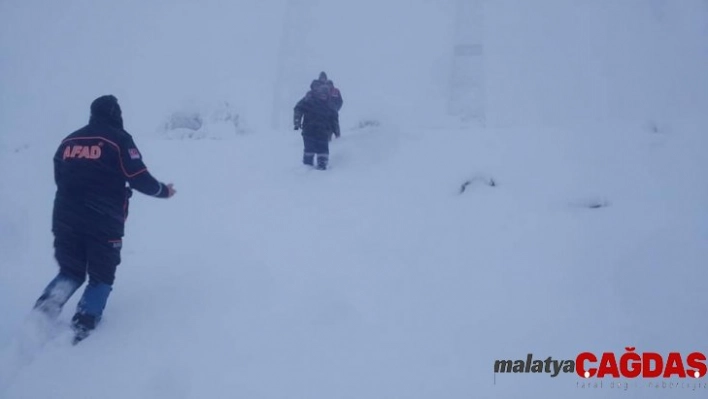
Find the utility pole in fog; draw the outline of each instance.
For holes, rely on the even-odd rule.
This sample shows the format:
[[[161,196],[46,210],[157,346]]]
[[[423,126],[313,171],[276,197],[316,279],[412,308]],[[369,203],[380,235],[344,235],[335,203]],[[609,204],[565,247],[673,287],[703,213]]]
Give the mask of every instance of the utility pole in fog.
[[[485,102],[484,43],[484,0],[456,0],[455,29],[455,37],[453,59],[450,86],[450,94],[448,108],[451,115],[458,116],[464,121],[475,121],[483,126],[486,119]]]
[[[305,94],[301,89],[295,89],[301,86],[302,82],[292,81],[302,73],[301,48],[307,37],[307,27],[311,17],[309,9],[314,5],[312,0],[287,0],[283,23],[274,88],[272,123],[272,129],[279,129],[283,123],[292,121],[292,110],[299,95]]]

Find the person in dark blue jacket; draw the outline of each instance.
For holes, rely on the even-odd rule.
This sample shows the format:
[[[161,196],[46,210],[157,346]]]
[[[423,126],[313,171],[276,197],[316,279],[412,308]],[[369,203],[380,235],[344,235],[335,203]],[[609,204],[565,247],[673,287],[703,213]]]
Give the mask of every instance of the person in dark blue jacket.
[[[320,87],[324,86],[328,87],[328,103],[337,113],[337,129],[335,133],[335,137],[340,137],[339,122],[339,113],[343,105],[343,98],[340,90],[336,87],[334,85],[333,81],[328,78],[326,72],[321,71],[317,79],[311,81],[310,90],[305,96],[312,96]]]
[[[329,141],[332,133],[339,137],[339,131],[337,113],[329,104],[329,87],[322,85],[312,91],[298,102],[294,109],[294,129],[298,130],[302,128],[302,133],[304,145],[303,164],[314,166],[315,158],[317,156],[317,169],[323,170],[327,169],[329,156]]]
[[[59,273],[47,286],[33,307],[52,319],[56,318],[64,305],[85,281],[88,273],[88,282],[72,320],[72,326],[75,332],[75,343],[86,337],[99,323],[114,283],[116,269],[121,261],[120,255],[129,202],[133,190],[158,198],[169,198],[176,194],[172,184],[165,184],[155,179],[148,171],[141,154],[131,136],[123,128],[122,111],[115,96],[107,95],[95,99],[90,106],[91,116],[88,124],[65,138],[58,147],[54,157],[54,177],[57,188],[55,196],[52,220],[52,230],[54,237],[55,257],[59,266]]]

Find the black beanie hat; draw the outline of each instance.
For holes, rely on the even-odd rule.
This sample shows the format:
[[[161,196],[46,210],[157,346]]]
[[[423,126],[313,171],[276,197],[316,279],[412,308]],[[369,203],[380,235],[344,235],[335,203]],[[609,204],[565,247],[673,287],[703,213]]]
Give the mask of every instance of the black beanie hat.
[[[324,72],[320,72],[319,76],[319,80],[323,80],[324,81],[328,80],[327,74],[323,71]]]
[[[104,95],[94,100],[91,104],[90,111],[91,109],[91,121],[102,120],[122,129],[123,128],[122,113],[116,97],[112,95]]]

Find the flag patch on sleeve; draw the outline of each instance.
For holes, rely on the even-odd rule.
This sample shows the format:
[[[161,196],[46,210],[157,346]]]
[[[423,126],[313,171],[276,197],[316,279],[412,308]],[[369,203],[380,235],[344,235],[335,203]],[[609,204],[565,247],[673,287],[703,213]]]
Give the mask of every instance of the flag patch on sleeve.
[[[140,159],[141,157],[140,153],[139,152],[136,148],[130,148],[128,151],[131,159]]]

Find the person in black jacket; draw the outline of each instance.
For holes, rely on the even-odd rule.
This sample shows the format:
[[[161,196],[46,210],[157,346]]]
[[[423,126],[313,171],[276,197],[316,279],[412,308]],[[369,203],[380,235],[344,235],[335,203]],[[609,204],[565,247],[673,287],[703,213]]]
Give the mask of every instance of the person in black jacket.
[[[329,141],[332,133],[339,137],[339,131],[337,113],[328,103],[329,97],[329,87],[325,85],[321,85],[312,91],[311,95],[307,95],[297,103],[294,109],[294,129],[298,130],[302,128],[302,133],[304,144],[303,164],[314,166],[314,158],[317,157],[317,169],[322,170],[327,169],[329,156]]]
[[[328,103],[337,113],[337,129],[335,133],[335,137],[340,137],[339,124],[339,113],[343,105],[343,98],[340,90],[336,87],[334,85],[333,81],[329,79],[326,73],[323,70],[316,79],[311,82],[310,90],[305,96],[312,96],[321,86],[328,86]]]
[[[54,320],[59,314],[64,305],[85,281],[87,273],[89,280],[71,323],[75,333],[75,343],[86,337],[100,321],[114,282],[116,269],[121,261],[120,255],[129,202],[133,189],[150,196],[161,198],[170,198],[176,193],[172,185],[161,183],[149,173],[140,153],[131,136],[123,128],[122,111],[115,96],[107,95],[95,99],[90,106],[91,114],[88,125],[72,133],[62,141],[54,156],[54,175],[57,188],[55,196],[52,220],[52,230],[54,237],[55,257],[59,266],[59,273],[47,286],[33,307]]]

